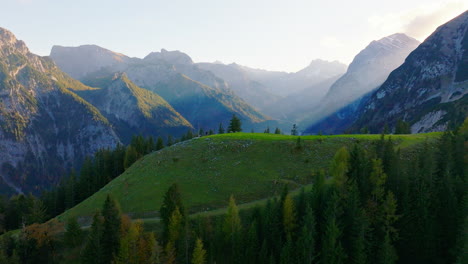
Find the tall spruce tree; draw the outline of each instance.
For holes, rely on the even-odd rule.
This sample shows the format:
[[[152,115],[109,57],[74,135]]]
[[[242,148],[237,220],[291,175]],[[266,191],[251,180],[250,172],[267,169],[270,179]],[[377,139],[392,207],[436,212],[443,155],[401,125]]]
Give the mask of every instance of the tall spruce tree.
[[[102,240],[103,220],[101,215],[99,212],[94,214],[93,220],[88,237],[87,241],[84,248],[82,252],[82,263],[89,264],[100,264],[104,263],[103,254]]]
[[[240,132],[242,131],[242,126],[241,121],[234,113],[230,121],[227,132],[229,133]]]
[[[70,217],[67,222],[65,230],[64,239],[65,242],[68,247],[72,247],[72,248],[78,245],[81,245],[83,238],[83,232],[77,221],[75,217]]]
[[[101,239],[102,243],[102,255],[103,263],[106,264],[111,263],[117,255],[120,247],[121,233],[121,214],[119,206],[115,200],[108,194],[103,206],[102,212],[103,222],[102,235]]]
[[[315,244],[316,234],[316,223],[314,213],[310,206],[306,206],[305,214],[302,221],[303,224],[300,230],[296,244],[297,263],[313,263],[317,254],[315,249],[316,243]]]
[[[239,260],[239,256],[240,252],[239,252],[241,230],[242,226],[241,225],[241,221],[239,215],[239,211],[234,198],[231,194],[229,201],[227,212],[224,218],[223,229],[224,239],[226,247],[227,252],[229,252],[230,259],[230,263],[237,263]]]
[[[185,209],[182,202],[180,191],[178,185],[174,183],[168,189],[164,196],[163,203],[160,209],[160,214],[163,225],[163,243],[167,243],[169,236],[169,227],[170,219],[174,211],[177,207],[182,217],[182,218],[185,223]]]

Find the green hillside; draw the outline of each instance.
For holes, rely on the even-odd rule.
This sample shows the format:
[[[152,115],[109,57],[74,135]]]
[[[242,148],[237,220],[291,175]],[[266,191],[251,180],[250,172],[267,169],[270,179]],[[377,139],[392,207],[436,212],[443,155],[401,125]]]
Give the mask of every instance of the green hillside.
[[[380,139],[379,135],[301,136],[301,148],[297,147],[297,136],[266,134],[233,133],[198,138],[180,143],[148,155],[139,160],[124,173],[86,200],[59,217],[63,219],[69,216],[89,216],[102,205],[106,195],[109,193],[119,201],[123,212],[128,213],[133,217],[156,217],[164,194],[171,184],[178,183],[183,195],[184,203],[190,213],[207,211],[224,207],[230,195],[234,194],[239,204],[266,198],[279,193],[286,183],[292,189],[296,189],[311,182],[313,172],[327,168],[336,151],[343,146],[350,146],[356,142],[360,142],[367,148],[372,147],[372,143]],[[391,135],[395,143],[402,149],[423,142],[428,138],[435,138],[439,133],[404,135]]]

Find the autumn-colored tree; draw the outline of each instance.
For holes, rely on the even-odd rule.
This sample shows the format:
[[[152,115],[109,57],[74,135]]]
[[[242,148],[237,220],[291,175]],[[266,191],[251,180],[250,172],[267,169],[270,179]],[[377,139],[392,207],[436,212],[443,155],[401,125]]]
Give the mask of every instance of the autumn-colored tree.
[[[197,238],[193,252],[192,257],[191,263],[194,264],[205,264],[206,262],[206,251],[203,246],[202,240],[199,238]]]

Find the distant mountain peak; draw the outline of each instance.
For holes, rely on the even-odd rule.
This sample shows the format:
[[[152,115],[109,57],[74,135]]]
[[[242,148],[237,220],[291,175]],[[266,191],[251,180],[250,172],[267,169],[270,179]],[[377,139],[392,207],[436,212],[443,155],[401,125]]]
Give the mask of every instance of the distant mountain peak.
[[[173,51],[169,51],[165,49],[161,49],[161,51],[159,52],[152,52],[145,57],[144,60],[163,60],[169,63],[177,65],[181,65],[193,64],[191,57],[184,53],[178,50]]]
[[[380,48],[389,49],[403,49],[409,46],[418,45],[421,43],[417,40],[403,33],[396,33],[382,38],[378,40],[374,41],[371,42],[368,47],[377,46]]]

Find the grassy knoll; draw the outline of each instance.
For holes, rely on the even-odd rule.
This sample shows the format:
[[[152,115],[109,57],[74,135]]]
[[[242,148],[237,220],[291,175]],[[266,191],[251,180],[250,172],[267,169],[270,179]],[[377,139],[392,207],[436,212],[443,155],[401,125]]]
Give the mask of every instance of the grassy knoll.
[[[135,218],[152,218],[156,216],[163,199],[163,195],[171,184],[178,183],[186,206],[190,213],[206,212],[224,207],[232,193],[239,204],[252,202],[279,194],[284,184],[288,184],[291,190],[299,188],[310,183],[314,171],[327,168],[335,152],[342,146],[350,146],[356,142],[360,142],[369,149],[381,135],[301,136],[301,148],[297,148],[297,136],[280,135],[257,133],[233,133],[192,139],[150,154],[140,159],[124,173],[104,187],[98,192],[59,217],[64,218],[70,216],[89,216],[96,210],[101,208],[106,195],[111,194],[120,202],[123,212],[128,213]],[[403,148],[437,137],[437,133],[412,135],[392,135],[393,142]]]

